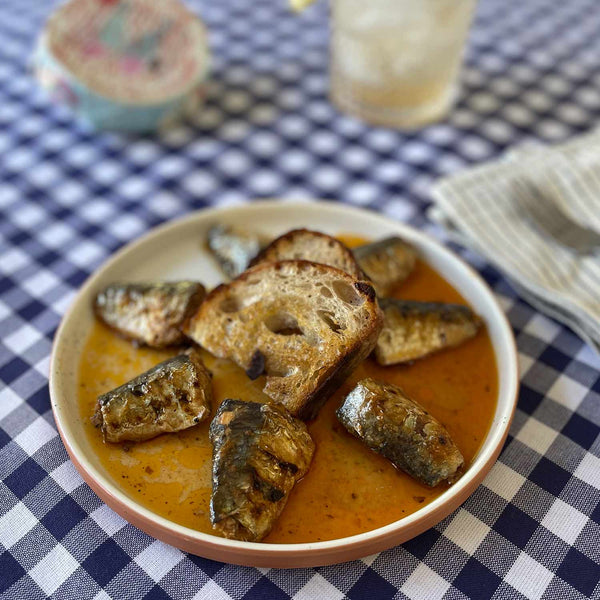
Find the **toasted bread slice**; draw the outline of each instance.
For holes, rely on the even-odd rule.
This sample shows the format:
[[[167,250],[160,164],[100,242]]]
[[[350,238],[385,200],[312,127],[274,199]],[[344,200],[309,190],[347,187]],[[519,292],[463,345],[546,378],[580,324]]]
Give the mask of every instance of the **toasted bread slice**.
[[[335,238],[323,233],[304,229],[295,229],[273,240],[249,265],[253,266],[267,262],[275,262],[287,260],[306,260],[336,267],[346,272],[357,279],[365,279],[362,271],[350,250],[341,242]]]
[[[342,270],[322,264],[299,260],[262,264],[248,270],[231,283],[222,285],[212,291],[185,327],[186,334],[217,357],[229,358],[246,370],[247,374],[254,379],[265,373],[264,392],[275,401],[282,403],[293,415],[306,419],[313,418],[326,400],[355,368],[374,348],[383,323],[383,317],[373,288],[369,283],[355,279]]]

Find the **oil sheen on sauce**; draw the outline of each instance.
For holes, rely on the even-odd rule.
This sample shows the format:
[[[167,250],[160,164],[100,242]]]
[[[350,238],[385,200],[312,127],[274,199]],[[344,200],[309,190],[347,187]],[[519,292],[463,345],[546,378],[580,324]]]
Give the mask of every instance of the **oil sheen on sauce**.
[[[348,434],[335,417],[335,411],[356,381],[367,376],[398,384],[444,424],[469,464],[488,432],[496,406],[498,383],[494,352],[487,332],[483,329],[475,337],[459,347],[447,350],[405,366],[381,367],[368,358],[327,403],[309,428],[317,447],[309,473],[295,487],[281,516],[265,543],[301,543],[335,539],[368,531],[395,521],[416,511],[435,499],[448,487],[444,484],[432,489],[412,479]],[[97,396],[123,383],[178,352],[136,348],[97,322],[87,340],[80,365],[79,380],[79,407],[89,442],[109,477],[134,500],[160,515],[182,525],[212,534],[209,512],[211,489],[211,447],[208,437],[209,420],[191,429],[135,444],[104,444],[99,431],[92,426],[89,419],[94,411]],[[213,372],[215,400],[213,410],[227,397],[265,402],[267,398],[262,392],[262,377],[252,383],[241,369],[227,361],[215,358],[203,351],[204,364]],[[415,270],[395,295],[405,299],[466,303],[457,291],[424,262],[419,261]]]

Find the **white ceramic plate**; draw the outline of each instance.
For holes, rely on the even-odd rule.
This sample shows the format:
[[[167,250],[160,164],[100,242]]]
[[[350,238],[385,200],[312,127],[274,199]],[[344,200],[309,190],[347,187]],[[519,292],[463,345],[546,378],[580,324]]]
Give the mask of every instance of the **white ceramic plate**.
[[[155,537],[194,554],[221,561],[254,566],[293,567],[322,565],[359,558],[404,542],[434,525],[458,507],[477,487],[496,460],[507,434],[516,403],[518,387],[517,355],[511,328],[489,289],[479,275],[448,250],[421,232],[374,213],[334,203],[293,203],[278,201],[262,201],[233,208],[204,210],[159,227],[121,250],[85,283],[62,322],[55,338],[50,373],[50,386],[52,406],[59,431],[68,452],[84,479],[105,502],[130,522]],[[397,234],[417,247],[422,257],[461,293],[486,323],[494,348],[499,374],[499,398],[492,426],[479,452],[461,479],[431,503],[414,513],[394,523],[366,533],[332,541],[296,544],[264,544],[228,540],[184,527],[155,514],[126,495],[106,474],[86,438],[77,404],[77,375],[81,352],[93,322],[92,298],[104,286],[118,280],[136,281],[187,278],[200,280],[210,287],[221,282],[222,275],[212,259],[202,248],[201,242],[209,226],[216,222],[223,222],[276,236],[293,228],[306,227],[332,234],[347,233],[374,239]]]

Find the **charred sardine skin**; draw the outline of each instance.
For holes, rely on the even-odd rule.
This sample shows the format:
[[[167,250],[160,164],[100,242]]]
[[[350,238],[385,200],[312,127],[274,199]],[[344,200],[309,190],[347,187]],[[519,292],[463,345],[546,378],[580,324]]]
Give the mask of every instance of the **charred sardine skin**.
[[[415,266],[417,258],[417,251],[409,244],[398,237],[390,237],[379,241],[358,247],[353,250],[354,255],[365,275],[373,282],[378,296],[382,297],[390,294],[392,290],[409,276]]]
[[[453,304],[412,301],[384,298],[379,303],[384,313],[384,325],[375,349],[375,355],[378,362],[384,366],[412,361],[442,349],[456,346],[476,335],[482,324],[481,319],[467,306]]]
[[[230,399],[226,399],[219,408],[210,426],[209,434],[213,449],[213,490],[210,507],[213,527],[221,535],[227,538],[249,541],[260,541],[268,534],[284,507],[291,489],[307,473],[314,450],[314,444],[303,422],[295,418],[280,404],[263,404]]]
[[[143,441],[164,433],[179,431],[191,427],[208,418],[210,414],[213,393],[210,373],[206,368],[197,352],[193,351],[189,354],[182,354],[161,363],[118,388],[99,396],[95,415],[91,421],[102,430],[105,442]]]
[[[221,268],[228,277],[234,279],[247,269],[250,263],[259,253],[266,244],[266,240],[260,235],[243,231],[233,227],[222,224],[215,224],[208,229],[206,242],[207,246],[218,262]]]
[[[350,433],[362,440],[368,447],[386,457],[397,467],[415,478],[432,487],[445,480],[453,480],[464,461],[463,457],[444,426],[415,401],[411,399],[397,386],[367,378],[358,382],[356,386],[347,396],[337,412],[337,417]]]
[[[97,294],[94,303],[94,310],[97,317],[125,337],[139,343],[153,347],[164,347],[183,343],[186,339],[180,328],[187,318],[196,311],[205,296],[205,289],[202,284],[192,281],[120,284],[109,285]]]

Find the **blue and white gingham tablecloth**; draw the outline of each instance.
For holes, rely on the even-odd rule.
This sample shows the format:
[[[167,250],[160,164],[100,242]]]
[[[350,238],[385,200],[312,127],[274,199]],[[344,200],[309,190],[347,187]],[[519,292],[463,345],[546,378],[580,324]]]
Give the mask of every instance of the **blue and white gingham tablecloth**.
[[[338,113],[327,101],[327,7],[325,1],[294,17],[283,0],[207,0],[192,4],[209,25],[215,58],[209,102],[196,121],[157,137],[126,138],[113,134],[94,134],[73,121],[67,109],[52,106],[30,78],[28,63],[35,37],[55,3],[36,0],[1,0],[0,15],[0,597],[6,600],[132,598],[366,599],[517,598],[571,599],[600,596],[600,359],[572,333],[534,310],[517,295],[506,278],[468,250],[457,249],[488,280],[508,315],[518,341],[522,386],[516,417],[502,455],[483,484],[459,510],[415,540],[363,560],[317,569],[273,570],[238,567],[194,557],[146,536],[107,508],[84,483],[68,459],[53,422],[48,396],[47,375],[52,338],[61,318],[81,283],[116,249],[160,223],[201,207],[246,202],[256,197],[323,198],[369,207],[444,237],[424,216],[433,179],[499,155],[506,148],[527,140],[560,141],[600,124],[600,5],[597,0],[481,0],[471,35],[460,101],[446,121],[409,134],[368,126]]]

